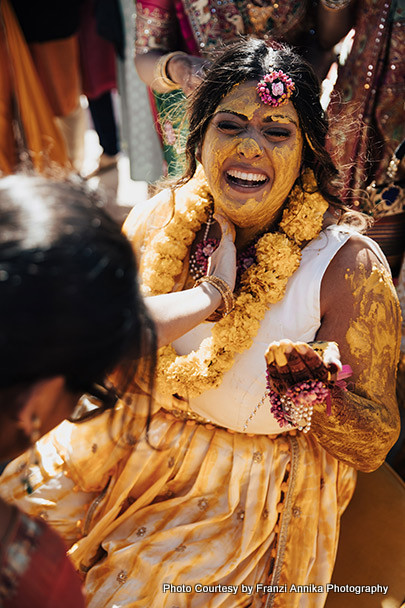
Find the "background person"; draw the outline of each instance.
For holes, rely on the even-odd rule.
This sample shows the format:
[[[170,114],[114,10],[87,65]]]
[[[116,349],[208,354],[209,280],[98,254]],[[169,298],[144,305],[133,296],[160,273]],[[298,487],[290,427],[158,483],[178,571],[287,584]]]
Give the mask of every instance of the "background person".
[[[112,93],[117,89],[116,66],[116,52],[122,61],[124,57],[124,45],[120,9],[117,2],[95,2],[95,0],[86,0],[81,7],[79,35],[80,63],[82,82],[82,93],[87,96],[92,121],[98,136],[102,152],[96,167],[86,177],[88,178],[116,168],[120,149],[119,130],[114,110]]]
[[[70,162],[78,173],[81,169],[84,157],[85,116],[80,104],[81,84],[79,60],[78,30],[79,26],[79,15],[81,0],[73,0],[65,5],[57,5],[50,0],[39,0],[33,4],[27,0],[10,0],[28,45],[32,59],[48,104],[51,108],[57,124],[63,134]]]
[[[55,167],[70,168],[64,139],[54,120],[54,114],[44,91],[25,38],[9,0],[1,0],[0,5],[0,176],[14,173],[20,165],[29,166],[40,172],[46,172]]]

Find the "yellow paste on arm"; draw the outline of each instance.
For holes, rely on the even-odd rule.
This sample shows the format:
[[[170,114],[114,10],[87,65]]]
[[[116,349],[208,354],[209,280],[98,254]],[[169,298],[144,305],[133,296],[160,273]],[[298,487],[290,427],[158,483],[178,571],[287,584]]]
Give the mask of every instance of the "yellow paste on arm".
[[[347,269],[344,276],[346,286],[351,292],[351,301],[343,296],[343,307],[348,301],[347,326],[343,318],[340,328],[327,338],[338,341],[343,364],[350,364],[353,370],[353,376],[347,380],[347,391],[335,389],[332,395],[332,414],[328,417],[324,406],[316,406],[311,428],[322,446],[336,458],[363,471],[373,471],[381,465],[399,434],[399,417],[395,394],[396,374],[400,341],[400,309],[390,276],[382,266],[373,264],[368,268],[361,264],[353,270]],[[321,327],[316,339],[323,339],[329,327]]]

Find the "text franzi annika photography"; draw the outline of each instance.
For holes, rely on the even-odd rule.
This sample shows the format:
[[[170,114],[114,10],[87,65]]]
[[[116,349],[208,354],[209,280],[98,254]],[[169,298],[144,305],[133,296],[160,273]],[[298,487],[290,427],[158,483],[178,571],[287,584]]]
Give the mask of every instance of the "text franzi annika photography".
[[[324,585],[311,584],[303,585],[296,584],[284,585],[268,585],[260,583],[253,585],[242,584],[238,585],[224,585],[220,584],[212,585],[206,585],[198,583],[192,585],[188,584],[177,585],[168,583],[164,583],[162,587],[163,593],[225,593],[235,595],[239,593],[248,595],[274,593],[299,593],[303,594],[314,593],[346,593],[359,595],[362,594],[379,594],[386,595],[390,587],[378,584],[374,585],[337,585],[332,583]]]

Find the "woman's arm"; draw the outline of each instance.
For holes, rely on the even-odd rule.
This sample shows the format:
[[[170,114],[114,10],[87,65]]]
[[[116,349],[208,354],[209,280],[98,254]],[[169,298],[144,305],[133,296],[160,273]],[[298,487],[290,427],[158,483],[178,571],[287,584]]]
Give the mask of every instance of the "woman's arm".
[[[326,450],[338,459],[364,471],[372,471],[382,464],[387,453],[397,438],[399,430],[399,417],[395,394],[396,372],[399,352],[400,332],[400,313],[395,291],[388,273],[375,255],[362,240],[352,237],[333,259],[324,276],[321,288],[321,308],[322,322],[315,339],[336,342],[339,346],[342,363],[351,366],[353,372],[347,383],[347,391],[336,388],[332,391],[332,410],[329,416],[323,404],[314,406],[311,431]],[[270,365],[285,379],[287,368],[289,372],[289,385],[302,381],[302,370],[306,366],[306,377],[319,377],[318,373],[312,373],[316,364],[313,350],[307,345],[297,345],[298,351],[292,344],[287,342],[271,347]],[[340,361],[331,362],[330,371],[336,371]]]
[[[145,303],[155,323],[158,339],[158,347],[168,344],[183,335],[210,316],[216,309],[221,307],[222,297],[219,291],[212,285],[208,283],[204,283],[195,288],[167,294],[152,296],[145,298]],[[170,220],[173,207],[168,191],[163,191],[152,199],[134,206],[124,225],[123,229],[133,247],[138,258],[141,275],[143,267],[141,250],[152,236]],[[218,277],[227,283],[229,287],[233,292],[236,276],[236,249],[234,244],[235,230],[231,222],[220,214],[215,214],[214,218],[220,225],[222,236],[219,245],[210,258],[206,274]]]
[[[313,428],[318,440],[330,453],[364,471],[371,471],[381,465],[387,453],[397,438],[399,430],[399,418],[395,392],[400,340],[400,313],[398,301],[390,276],[371,250],[361,240],[352,237],[331,262],[322,282],[321,298],[322,323],[316,338],[334,340],[339,344],[342,362],[351,366],[353,373],[349,381],[349,391],[335,391],[332,403],[332,415],[328,417],[323,409],[318,408],[314,415]]]
[[[173,293],[147,297],[145,301],[148,309],[155,322],[158,339],[158,347],[169,344],[209,317],[214,311],[221,307],[222,297],[220,293],[212,284],[205,282],[195,288]],[[233,292],[236,276],[236,249],[234,244],[235,232],[233,225],[223,216],[215,213],[214,217],[220,225],[222,233],[222,237],[218,247],[210,258],[207,275],[218,277],[227,283]]]
[[[329,49],[336,45],[354,26],[357,6],[357,0],[352,0],[348,2],[339,2],[339,0],[322,0],[318,3],[317,14],[317,36],[321,46],[325,49]],[[337,8],[331,8],[334,4]]]
[[[161,85],[156,78],[156,66],[161,57],[170,52],[180,49],[181,45],[178,36],[178,27],[173,0],[143,0],[136,3],[136,24],[135,47],[135,63],[138,74],[145,84],[158,92],[165,92]]]
[[[189,331],[208,317],[221,305],[222,299],[221,295],[217,289],[208,283],[204,283],[193,289],[189,289],[181,292],[152,296],[144,299],[149,312],[155,323],[158,339],[158,348],[172,342]]]
[[[184,51],[184,45],[181,39],[180,25],[177,18],[173,0],[162,0],[137,2],[135,61],[136,68],[139,76],[144,83],[158,93],[164,93],[174,89],[182,89],[188,96],[200,82],[199,71],[204,61],[201,57],[193,56],[180,51]]]
[[[178,89],[182,89],[185,95],[189,95],[201,81],[199,74],[200,69],[204,63],[204,59],[183,53],[169,54],[157,51],[151,51],[144,54],[136,54],[135,61],[136,68],[139,76],[144,83],[158,93],[163,93]],[[159,75],[162,70],[171,84],[168,85]],[[158,69],[159,63],[162,59],[166,59],[165,66],[160,70]]]

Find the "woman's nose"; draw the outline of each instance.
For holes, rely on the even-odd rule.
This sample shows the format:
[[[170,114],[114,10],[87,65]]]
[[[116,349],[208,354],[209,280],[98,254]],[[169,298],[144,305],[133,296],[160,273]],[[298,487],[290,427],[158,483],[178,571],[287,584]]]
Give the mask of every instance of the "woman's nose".
[[[255,139],[248,137],[244,137],[239,143],[237,147],[237,151],[240,155],[249,160],[260,156],[264,153],[259,143]]]

